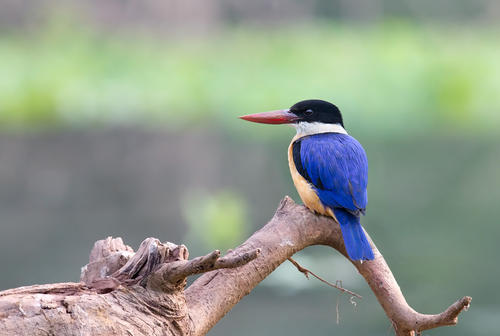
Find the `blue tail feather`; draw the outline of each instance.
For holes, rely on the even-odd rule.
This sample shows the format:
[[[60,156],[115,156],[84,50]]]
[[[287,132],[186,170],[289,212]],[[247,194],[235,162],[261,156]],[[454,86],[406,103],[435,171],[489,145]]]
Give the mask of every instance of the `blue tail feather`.
[[[340,225],[346,250],[349,256],[353,260],[370,260],[374,259],[374,255],[372,249],[360,224],[360,218],[342,209],[338,209],[333,210]]]

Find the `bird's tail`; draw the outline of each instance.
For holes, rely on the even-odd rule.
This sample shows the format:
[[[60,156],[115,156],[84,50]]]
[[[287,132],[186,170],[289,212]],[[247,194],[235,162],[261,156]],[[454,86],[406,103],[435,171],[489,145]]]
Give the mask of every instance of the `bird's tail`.
[[[334,212],[337,219],[340,225],[346,250],[349,256],[353,260],[370,260],[374,259],[374,254],[360,223],[360,218],[342,209],[335,209]]]

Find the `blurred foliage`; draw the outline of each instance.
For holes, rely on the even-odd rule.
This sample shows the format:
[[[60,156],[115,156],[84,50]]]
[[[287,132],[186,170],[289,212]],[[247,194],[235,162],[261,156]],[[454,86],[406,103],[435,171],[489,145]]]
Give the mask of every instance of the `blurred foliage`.
[[[209,251],[218,249],[224,252],[229,249],[239,245],[246,238],[248,229],[246,202],[237,193],[226,190],[225,191],[213,192],[208,193],[198,192],[187,195],[183,203],[183,214],[188,226],[188,231],[185,239],[192,255],[200,255],[205,254]]]
[[[500,45],[498,41],[498,29],[446,27],[429,27],[395,21],[368,27],[357,27],[335,24],[286,26],[282,28],[236,28],[201,38],[193,37],[154,39],[139,36],[103,35],[60,19],[35,34],[0,34],[0,127],[6,129],[132,123],[158,124],[171,128],[181,127],[194,122],[214,122],[231,129],[235,127],[237,115],[288,106],[303,98],[320,98],[334,101],[348,114],[347,125],[365,133],[405,134],[439,130],[474,130],[495,132],[500,122],[500,100],[496,99],[500,88]]]
[[[74,127],[93,130],[97,126],[138,124],[169,129],[160,144],[143,143],[133,134],[115,138],[116,143],[93,156],[88,154],[114,141],[82,132],[83,141],[57,137],[43,146],[43,136],[26,145],[27,150],[3,148],[2,191],[2,260],[9,270],[0,284],[60,281],[74,276],[75,255],[86,261],[89,243],[103,236],[126,234],[139,243],[147,235],[179,238],[185,230],[175,216],[182,212],[187,228],[185,242],[193,257],[217,249],[233,248],[270,217],[283,193],[298,199],[288,175],[285,149],[294,131],[284,128],[247,124],[235,118],[239,115],[289,106],[300,99],[317,98],[335,101],[345,114],[346,127],[366,148],[370,162],[369,209],[363,222],[392,267],[410,303],[422,311],[439,311],[461,295],[473,295],[473,309],[462,317],[458,326],[429,333],[444,335],[493,335],[498,312],[499,293],[494,290],[500,272],[497,266],[500,192],[499,167],[500,85],[500,27],[425,25],[394,20],[362,25],[321,21],[270,26],[231,26],[200,35],[150,37],[134,32],[102,32],[60,16],[36,33],[13,29],[0,32],[0,131]],[[215,335],[292,334],[328,334],[334,326],[336,294],[305,280],[290,265],[284,265],[247,298],[252,304],[240,304],[211,332]],[[367,298],[356,309],[344,309],[338,334],[391,334],[389,323],[362,279],[347,262],[327,249],[303,251],[297,259],[330,280],[340,279]],[[45,176],[68,181],[67,190],[57,202],[43,193],[58,186]],[[32,249],[13,252],[19,233]],[[70,146],[69,154],[54,155],[55,144]],[[193,142],[177,136],[193,124],[200,127],[185,133]],[[258,139],[271,140],[264,146],[254,143]],[[92,146],[79,145],[87,143],[86,136],[95,141]],[[233,162],[251,158],[239,167]],[[96,174],[84,178],[86,169]],[[189,192],[193,185],[204,190]],[[111,160],[96,165],[103,157]],[[6,134],[3,143],[13,141]],[[216,142],[206,141],[216,134]],[[157,190],[168,190],[168,196]]]

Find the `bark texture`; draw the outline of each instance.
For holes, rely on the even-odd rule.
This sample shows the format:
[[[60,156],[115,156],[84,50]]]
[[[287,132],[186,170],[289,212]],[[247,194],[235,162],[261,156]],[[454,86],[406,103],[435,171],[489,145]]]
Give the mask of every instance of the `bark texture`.
[[[237,303],[278,266],[298,251],[310,245],[329,245],[346,256],[339,225],[330,218],[315,215],[286,196],[270,222],[250,237],[246,242],[221,258],[219,251],[189,260],[187,248],[152,238],[145,239],[136,253],[119,238],[97,241],[91,253],[89,263],[82,268],[81,282],[28,286],[0,292],[0,335],[183,335],[196,336],[205,334]],[[383,257],[372,242],[375,255],[374,261],[352,262],[368,283],[393,325],[397,335],[413,335],[424,330],[457,323],[458,314],[470,306],[471,297],[464,297],[440,314],[432,315],[420,314],[409,306]],[[205,273],[186,289],[186,278],[191,275]]]

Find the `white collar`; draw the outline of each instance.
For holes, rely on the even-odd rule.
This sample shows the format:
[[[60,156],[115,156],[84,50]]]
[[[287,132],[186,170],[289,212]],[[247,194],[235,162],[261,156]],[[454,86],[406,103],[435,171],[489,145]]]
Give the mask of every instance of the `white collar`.
[[[297,136],[301,136],[299,137],[310,135],[322,133],[335,133],[348,134],[344,128],[339,124],[333,124],[317,122],[300,122],[291,125],[296,128],[297,132]]]

